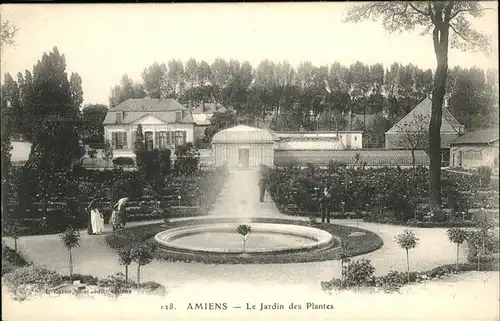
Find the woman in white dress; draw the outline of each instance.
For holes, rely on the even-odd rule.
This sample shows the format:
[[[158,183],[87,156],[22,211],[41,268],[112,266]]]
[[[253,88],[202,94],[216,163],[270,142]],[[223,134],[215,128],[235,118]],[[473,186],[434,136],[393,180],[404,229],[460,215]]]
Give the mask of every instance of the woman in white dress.
[[[97,208],[95,208],[91,210],[92,229],[94,233],[95,234],[99,234],[103,233],[104,229],[104,220],[101,214]]]

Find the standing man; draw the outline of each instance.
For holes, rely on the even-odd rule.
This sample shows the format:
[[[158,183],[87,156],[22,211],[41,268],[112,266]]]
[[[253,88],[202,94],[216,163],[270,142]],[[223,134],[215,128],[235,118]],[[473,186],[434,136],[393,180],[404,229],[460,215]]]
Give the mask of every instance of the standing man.
[[[265,181],[263,177],[262,176],[259,180],[260,194],[260,202],[264,202],[265,188]]]
[[[325,219],[327,224],[331,223],[330,222],[330,215],[331,197],[332,199],[330,192],[329,192],[327,187],[324,187],[324,189],[320,199],[322,219],[322,223],[325,223]]]

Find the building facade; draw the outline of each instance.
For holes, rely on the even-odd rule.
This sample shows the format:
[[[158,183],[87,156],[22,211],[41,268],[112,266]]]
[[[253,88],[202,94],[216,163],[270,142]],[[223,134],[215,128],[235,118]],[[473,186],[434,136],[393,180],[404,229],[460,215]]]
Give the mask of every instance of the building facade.
[[[190,110],[173,99],[129,99],[109,110],[103,122],[104,128],[104,137],[110,144],[113,151],[113,159],[120,157],[125,157],[135,159],[134,148],[134,144],[138,125],[142,126],[145,146],[149,149],[175,149],[175,147],[189,142],[194,143],[194,132],[195,124],[192,114]]]
[[[276,134],[279,139],[277,149],[282,150],[332,150],[355,149],[362,149],[362,131],[341,131],[337,132],[325,131],[319,131],[317,132],[276,132]]]
[[[491,167],[494,172],[498,172],[499,162],[499,129],[490,129],[488,130],[481,130],[468,133],[462,136],[450,143],[450,167],[458,167],[466,169],[474,169],[481,166],[486,166]]]
[[[430,122],[432,102],[428,96],[411,111],[390,129],[385,134],[385,149],[408,149],[408,141],[411,145],[413,139],[412,136],[417,137],[418,131],[427,130]],[[450,143],[465,133],[464,128],[451,114],[447,108],[443,107],[441,129],[441,162],[444,167],[448,166],[450,158]],[[421,139],[423,143],[417,149],[423,150],[428,139],[428,135],[425,139]]]
[[[215,113],[221,113],[225,112],[229,110],[220,104],[216,103],[210,103],[202,102],[195,107],[190,109],[195,123],[195,131],[194,133],[195,139],[202,138],[205,133],[205,129],[209,127],[211,123],[210,120]]]

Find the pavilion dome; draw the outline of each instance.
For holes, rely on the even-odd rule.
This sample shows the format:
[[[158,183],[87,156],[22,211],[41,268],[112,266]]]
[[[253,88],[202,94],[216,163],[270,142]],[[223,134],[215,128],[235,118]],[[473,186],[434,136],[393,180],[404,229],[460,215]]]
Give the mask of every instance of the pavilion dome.
[[[276,134],[270,131],[263,129],[248,126],[244,125],[239,125],[237,126],[222,130],[215,134],[212,140],[212,143],[272,143],[275,141],[279,140]]]

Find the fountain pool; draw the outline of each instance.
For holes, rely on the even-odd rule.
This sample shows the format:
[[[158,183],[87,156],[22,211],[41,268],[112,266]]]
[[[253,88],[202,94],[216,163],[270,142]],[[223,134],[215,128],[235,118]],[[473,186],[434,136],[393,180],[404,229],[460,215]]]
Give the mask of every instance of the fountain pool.
[[[247,236],[245,243],[245,251],[243,251],[243,236],[236,232],[239,223],[207,223],[196,225],[186,226],[170,229],[156,234],[155,240],[160,248],[178,252],[232,254],[243,254],[284,253],[316,250],[332,248],[339,244],[339,240],[331,234],[323,230],[306,226],[269,223],[250,223],[251,231]]]

